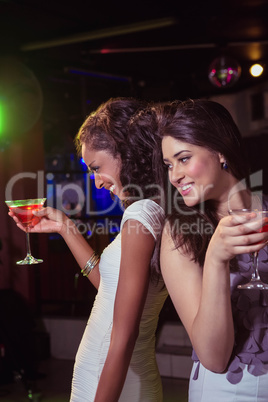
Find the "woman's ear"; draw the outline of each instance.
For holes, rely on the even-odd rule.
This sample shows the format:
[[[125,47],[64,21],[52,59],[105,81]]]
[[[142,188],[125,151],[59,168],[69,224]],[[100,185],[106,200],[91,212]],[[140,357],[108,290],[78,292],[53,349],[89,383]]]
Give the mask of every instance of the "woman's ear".
[[[224,155],[219,153],[218,155],[219,157],[219,162],[222,164],[226,162],[226,157],[225,159]]]
[[[219,161],[223,170],[227,171],[228,169],[228,164],[226,159],[222,154],[218,154],[219,158]]]

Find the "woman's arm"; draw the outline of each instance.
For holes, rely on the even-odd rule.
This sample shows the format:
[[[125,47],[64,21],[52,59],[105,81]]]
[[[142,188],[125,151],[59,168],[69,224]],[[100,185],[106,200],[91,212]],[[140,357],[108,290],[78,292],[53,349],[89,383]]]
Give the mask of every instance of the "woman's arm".
[[[202,276],[202,269],[198,264],[193,262],[189,256],[182,253],[182,250],[176,250],[169,234],[169,230],[164,230],[162,238],[161,253],[161,270],[169,293],[175,308],[188,334],[194,349],[199,359],[204,366],[212,371],[220,372],[224,370],[228,362],[233,346],[234,336],[232,315],[230,297],[229,270],[217,268],[210,265],[210,269]]]
[[[122,390],[129,365],[139,330],[140,321],[144,306],[147,294],[150,275],[150,263],[155,244],[152,234],[139,222],[135,220],[130,219],[125,222],[121,233],[122,239],[121,259],[119,279],[115,302],[113,326],[110,345],[108,353],[98,386],[96,396],[94,402],[117,402]]]
[[[220,372],[225,370],[232,352],[234,341],[234,331],[231,304],[229,262],[235,255],[256,251],[264,246],[255,243],[263,239],[265,235],[253,233],[255,223],[249,223],[251,216],[240,218],[240,223],[233,217],[228,216],[221,220],[210,242],[207,252],[203,269],[186,253],[182,249],[176,250],[170,236],[169,228],[165,227],[162,238],[161,255],[161,269],[168,290],[175,307],[187,331],[199,359],[203,365],[211,371]]]
[[[93,250],[86,240],[78,230],[74,222],[65,215],[62,211],[54,209],[50,207],[46,207],[39,211],[35,212],[35,215],[41,219],[34,227],[29,229],[29,233],[58,233],[62,236],[77,262],[82,269],[93,253]],[[95,287],[98,288],[100,279],[98,263],[88,276],[88,278]],[[25,229],[10,210],[9,214],[14,220],[19,228],[25,231]]]

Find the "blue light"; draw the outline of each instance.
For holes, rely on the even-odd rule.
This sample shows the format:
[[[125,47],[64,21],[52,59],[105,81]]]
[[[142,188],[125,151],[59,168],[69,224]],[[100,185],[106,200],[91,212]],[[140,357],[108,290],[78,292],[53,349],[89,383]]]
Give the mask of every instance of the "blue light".
[[[68,72],[75,74],[93,77],[95,78],[99,78],[111,80],[126,82],[128,82],[131,80],[127,77],[118,76],[104,73],[93,72],[91,71],[79,70],[70,68],[69,70],[68,68]]]
[[[85,162],[82,157],[81,157],[79,161],[83,171],[87,171],[88,169],[88,168]]]

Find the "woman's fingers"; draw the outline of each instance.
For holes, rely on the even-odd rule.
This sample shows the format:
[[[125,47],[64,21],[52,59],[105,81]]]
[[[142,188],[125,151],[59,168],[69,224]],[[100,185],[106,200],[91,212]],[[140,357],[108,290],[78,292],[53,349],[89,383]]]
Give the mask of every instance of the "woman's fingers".
[[[43,217],[54,221],[62,223],[66,218],[66,216],[62,211],[55,209],[51,207],[46,207],[34,212],[34,215],[40,218],[40,217],[42,218]]]
[[[216,242],[216,249],[218,250],[219,256],[223,260],[232,258],[236,255],[247,253],[252,253],[259,250],[267,245],[268,237],[268,232],[260,232],[264,221],[257,219],[255,213],[251,214],[236,216],[227,216],[221,219],[213,236],[213,242]]]
[[[61,211],[50,207],[46,207],[34,212],[34,217],[31,223],[31,225],[27,230],[31,233],[41,233],[60,232],[61,229],[64,222],[68,219],[65,214]],[[26,231],[26,229],[12,211],[9,211],[8,215],[9,214],[13,219],[17,225],[21,230]]]
[[[251,213],[237,214],[235,213],[229,216],[229,219],[226,220],[228,226],[247,227],[252,229],[254,228],[261,227],[261,220],[257,218],[255,213]]]
[[[243,215],[233,215],[229,217],[230,218],[225,221],[225,226],[234,227],[234,229],[233,233],[238,235],[243,234],[247,235],[245,234],[258,233],[268,231],[268,218],[262,216],[254,212],[249,214]],[[264,234],[264,238],[266,237]],[[267,237],[268,239],[268,234]]]

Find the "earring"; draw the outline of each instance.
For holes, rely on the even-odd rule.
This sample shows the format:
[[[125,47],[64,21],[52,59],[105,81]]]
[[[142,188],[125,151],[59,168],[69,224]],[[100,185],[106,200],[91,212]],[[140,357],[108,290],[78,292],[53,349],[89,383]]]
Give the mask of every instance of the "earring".
[[[228,169],[228,165],[226,161],[224,163],[223,161],[222,167],[225,171],[226,170]]]

